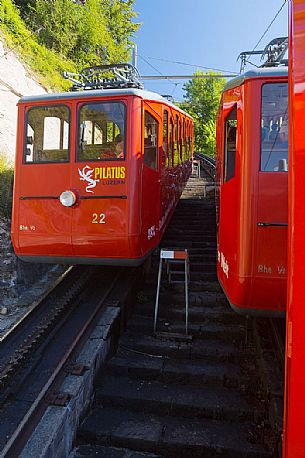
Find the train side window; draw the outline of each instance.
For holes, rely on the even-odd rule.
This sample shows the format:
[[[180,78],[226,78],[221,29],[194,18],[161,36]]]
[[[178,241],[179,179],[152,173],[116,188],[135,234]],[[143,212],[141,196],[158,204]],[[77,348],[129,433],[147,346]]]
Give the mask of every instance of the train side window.
[[[159,124],[157,120],[149,113],[145,110],[144,121],[144,164],[149,167],[158,170],[158,128]]]
[[[267,83],[262,86],[261,121],[261,147],[260,170],[266,172],[288,172],[288,84],[283,82],[281,83]]]
[[[81,106],[79,110],[78,143],[78,160],[82,161],[111,160],[123,160],[126,155],[126,140],[125,136],[126,110],[125,104],[121,102],[93,102]]]
[[[68,107],[60,105],[54,105],[45,107],[34,107],[30,108],[27,114],[25,143],[24,154],[24,163],[43,163],[66,162],[69,160],[69,124],[70,112]]]
[[[170,119],[169,128],[169,167],[172,167],[173,163],[173,132],[174,130],[172,118]]]
[[[165,161],[167,168],[169,165],[169,152],[168,133],[168,111],[166,110],[164,110],[163,117],[163,153],[165,156]]]
[[[186,148],[186,159],[189,159],[190,153],[189,135],[189,122],[187,119],[186,124],[186,136],[185,140]]]
[[[185,120],[183,117],[182,124],[180,122],[181,132],[181,149],[180,154],[182,162],[184,162],[185,158]]]
[[[228,181],[235,176],[236,147],[237,135],[237,107],[235,106],[231,111],[227,117],[225,121],[225,128],[224,130],[225,134],[224,157],[224,182]]]
[[[174,139],[173,164],[175,166],[179,164],[179,118],[177,114],[175,120]]]

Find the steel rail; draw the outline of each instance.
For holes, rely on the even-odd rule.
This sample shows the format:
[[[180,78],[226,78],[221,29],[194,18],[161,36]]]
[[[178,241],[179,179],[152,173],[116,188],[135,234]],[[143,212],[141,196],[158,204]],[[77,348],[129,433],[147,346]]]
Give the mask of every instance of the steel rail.
[[[0,371],[0,382],[2,386],[0,393],[0,401],[3,403],[7,395],[7,387],[10,386],[12,378],[15,377],[15,370],[24,368],[24,363],[27,355],[31,353],[38,343],[43,340],[48,333],[54,328],[54,320],[64,313],[70,302],[78,293],[88,279],[89,271],[84,271],[80,276],[76,266],[64,274],[49,291],[45,292],[43,297],[13,328],[6,333],[5,337],[0,343],[1,358]],[[63,287],[67,288],[68,294],[62,291]]]
[[[102,297],[98,302],[91,314],[79,331],[77,335],[66,352],[57,365],[54,371],[40,391],[34,402],[27,413],[19,424],[15,431],[8,441],[3,449],[0,453],[0,458],[10,457],[19,455],[28,439],[48,406],[44,407],[43,404],[48,394],[57,383],[64,368],[76,350],[94,322],[96,317],[101,310],[105,301],[119,278],[120,272],[118,272],[108,286]],[[31,427],[27,426],[31,423]]]
[[[18,330],[18,328],[26,322],[40,305],[43,301],[65,278],[71,270],[75,267],[71,265],[64,273],[60,275],[48,289],[40,296],[38,300],[33,302],[33,303],[28,309],[26,313],[9,329],[0,337],[0,344],[2,343],[9,337]]]

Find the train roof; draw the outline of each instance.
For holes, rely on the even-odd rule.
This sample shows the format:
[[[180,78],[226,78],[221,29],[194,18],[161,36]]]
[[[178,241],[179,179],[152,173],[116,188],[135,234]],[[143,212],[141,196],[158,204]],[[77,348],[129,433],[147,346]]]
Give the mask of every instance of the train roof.
[[[174,104],[166,98],[154,92],[148,91],[141,89],[131,88],[126,89],[104,89],[90,90],[76,91],[57,93],[49,93],[37,95],[28,96],[24,96],[20,98],[18,103],[39,102],[44,102],[55,101],[57,102],[70,99],[76,99],[100,97],[123,96],[136,96],[146,100],[160,102],[172,107],[190,117],[190,115]]]
[[[246,72],[234,78],[227,82],[223,90],[224,93],[225,91],[241,85],[248,79],[262,78],[275,77],[288,77],[288,67],[284,66],[279,67],[260,67],[256,69]]]

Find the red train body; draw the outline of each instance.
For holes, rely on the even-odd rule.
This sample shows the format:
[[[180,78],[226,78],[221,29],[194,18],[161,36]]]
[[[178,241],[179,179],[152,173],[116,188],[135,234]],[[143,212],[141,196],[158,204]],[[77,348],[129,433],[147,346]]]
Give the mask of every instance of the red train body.
[[[305,421],[305,375],[304,352],[305,345],[304,322],[305,318],[304,307],[304,268],[305,246],[304,190],[305,168],[305,138],[304,134],[305,112],[305,69],[304,65],[305,51],[305,0],[292,0],[290,4],[289,79],[289,133],[290,137],[289,148],[289,159],[291,166],[289,170],[289,212],[288,217],[289,221],[288,244],[288,282],[286,332],[286,355],[285,398],[283,442],[283,458],[305,458],[305,451],[304,425]]]
[[[287,108],[288,104],[287,67],[261,68],[244,74],[227,83],[223,92],[217,118],[217,206],[218,240],[218,259],[217,270],[220,283],[233,309],[240,313],[265,315],[281,315],[285,309],[286,298],[287,260],[287,195],[288,145]]]
[[[192,118],[159,95],[139,89],[105,89],[28,97],[22,98],[18,105],[18,125],[12,229],[12,240],[16,254],[23,260],[30,261],[76,264],[80,263],[122,265],[139,265],[159,243],[191,171],[193,124]]]

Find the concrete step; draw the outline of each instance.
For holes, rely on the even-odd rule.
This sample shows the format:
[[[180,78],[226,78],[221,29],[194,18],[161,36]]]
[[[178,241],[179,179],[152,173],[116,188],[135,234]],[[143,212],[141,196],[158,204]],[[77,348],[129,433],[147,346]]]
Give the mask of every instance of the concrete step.
[[[163,358],[157,358],[152,356],[148,356],[121,349],[109,362],[106,369],[108,373],[118,376],[127,376],[130,378],[136,378],[150,380],[156,380],[167,383],[172,382],[180,382],[186,384],[202,386],[207,385],[231,387],[238,387],[241,378],[240,367],[236,364],[226,362],[179,360]]]
[[[183,232],[175,233],[177,232],[173,233],[171,230],[169,233],[165,233],[164,238],[165,239],[169,239],[174,238],[176,242],[177,241],[185,241],[202,242],[203,240],[206,242],[211,242],[216,243],[216,234],[210,233],[204,236],[203,234],[189,234],[187,230],[186,232],[185,229]]]
[[[238,325],[242,331],[246,328],[246,319],[244,316],[238,315],[230,309],[227,304],[224,306],[220,304],[210,305],[205,306],[189,305],[189,320],[195,324],[213,323]],[[172,321],[180,321],[184,319],[185,313],[185,307],[183,301],[178,307],[177,303],[174,304],[162,299],[162,293],[160,297],[159,314],[160,319]],[[136,303],[134,310],[134,314],[153,319],[155,307],[155,302],[147,302],[145,303]]]
[[[188,332],[190,336],[192,336],[216,339],[221,339],[225,342],[233,342],[237,344],[245,339],[246,333],[245,326],[234,324],[224,324],[220,322],[215,322],[203,321],[199,322],[191,316],[189,316],[188,325]],[[181,313],[180,320],[174,320],[159,314],[157,324],[157,328],[159,332],[167,332],[177,334],[185,334],[185,313]],[[139,332],[146,335],[151,335],[153,328],[153,316],[147,317],[138,315],[134,315],[129,322],[128,327],[129,331]]]
[[[132,451],[125,448],[118,448],[109,446],[95,445],[79,445],[73,452],[73,458],[93,458],[91,457],[98,458],[157,458],[162,456],[158,455],[149,453]]]
[[[216,264],[214,260],[211,262],[206,262],[194,261],[190,262],[190,272],[198,272],[203,271],[207,273],[214,272],[216,272]],[[184,271],[184,263],[171,263],[170,266],[170,270],[173,271]]]
[[[228,303],[223,293],[213,292],[198,292],[190,290],[188,296],[190,306],[196,306],[211,307],[213,308],[218,305],[222,306],[224,310],[230,310]],[[167,291],[167,283],[163,282],[160,297],[162,294],[162,300],[167,303],[171,303],[177,305],[185,304],[185,298],[184,289],[178,293],[171,291]]]
[[[224,297],[221,287],[217,280],[211,281],[204,281],[202,280],[194,281],[191,279],[189,283],[189,291],[204,292],[215,292],[219,293]],[[144,286],[142,287],[146,289],[148,287],[153,289],[154,296],[156,292],[157,280],[157,271],[150,274],[150,279],[146,280]],[[175,285],[169,284],[165,286],[167,291],[184,292],[184,285]]]
[[[260,416],[260,412],[257,411],[257,406],[253,406],[244,399],[240,392],[232,388],[216,386],[212,387],[206,386],[187,385],[175,382],[161,382],[157,380],[132,379],[128,377],[120,376],[110,376],[106,375],[102,380],[97,380],[96,385],[95,402],[104,407],[108,407],[112,406],[122,408],[137,410],[158,415],[165,415],[182,416],[192,418],[196,417],[226,420],[236,419],[256,421]]]
[[[194,457],[214,458],[219,455],[228,458],[266,458],[271,456],[262,446],[252,443],[256,428],[254,424],[250,422],[242,425],[234,421],[227,422],[223,421],[212,421],[200,419],[174,418],[170,416],[159,416],[147,413],[117,408],[105,408],[101,409],[95,409],[82,425],[80,432],[80,437],[93,443],[115,447],[127,447],[132,450],[159,454],[165,457],[189,458]]]
[[[190,276],[192,281],[216,281],[217,279],[216,271],[214,272],[205,272],[191,271],[191,275]]]
[[[189,288],[188,297],[190,307],[203,307],[207,309],[220,306],[223,311],[227,311],[234,316],[225,297],[221,292],[213,291],[202,292],[200,291],[195,291]],[[175,306],[185,305],[185,295],[184,284],[181,286],[181,291],[176,291],[172,284],[163,281],[161,284],[160,293],[160,304],[164,304],[165,308],[169,304],[175,304]],[[151,288],[145,290],[145,294],[144,295],[147,303],[150,301],[154,302],[156,297],[157,288],[155,283]]]
[[[216,239],[210,241],[203,238],[201,240],[197,241],[192,241],[192,239],[188,240],[178,240],[164,237],[161,241],[161,247],[167,248],[172,247],[173,249],[178,248],[176,249],[184,248],[182,249],[197,248],[195,249],[213,248],[216,254]]]
[[[183,220],[180,220],[181,225],[177,223],[179,222],[175,222],[175,224],[170,224],[167,230],[167,233],[170,232],[177,234],[179,234],[183,231],[189,233],[187,234],[201,235],[199,236],[205,235],[209,236],[215,234],[216,224],[214,223],[205,221],[204,224],[200,222],[199,223],[196,221],[186,225]]]
[[[213,361],[228,361],[233,362],[238,360],[240,355],[238,347],[232,342],[225,342],[221,339],[214,339],[194,338],[192,342],[175,342],[169,339],[157,337],[152,335],[135,335],[132,333],[126,332],[121,338],[119,344],[121,348],[144,353],[144,354],[153,355],[177,359],[193,359],[191,360],[201,359]]]

